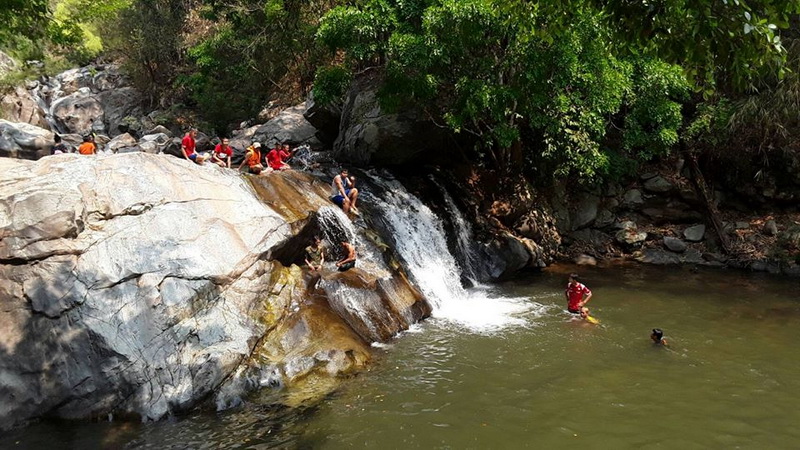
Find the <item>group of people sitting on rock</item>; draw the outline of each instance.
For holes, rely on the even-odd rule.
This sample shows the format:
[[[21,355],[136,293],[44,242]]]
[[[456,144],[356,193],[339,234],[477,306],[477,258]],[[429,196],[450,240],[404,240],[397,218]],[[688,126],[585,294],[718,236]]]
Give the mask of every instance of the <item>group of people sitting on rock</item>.
[[[261,142],[255,142],[247,148],[243,161],[239,166],[239,171],[246,165],[248,173],[258,175],[278,170],[286,170],[292,167],[285,162],[294,154],[287,144],[278,144],[265,155],[262,161]],[[181,151],[184,158],[201,165],[206,162],[210,162],[224,168],[231,168],[231,161],[233,154],[233,150],[227,138],[223,138],[220,143],[216,145],[213,151],[209,153],[201,153],[196,151],[196,141],[197,129],[191,129],[183,138],[181,142]]]
[[[262,158],[261,142],[254,142],[247,148],[243,160],[239,166],[239,170],[246,166],[248,173],[258,175],[291,168],[286,162],[294,153],[287,144],[278,144]],[[232,168],[233,151],[228,138],[222,138],[210,154],[196,151],[196,138],[198,131],[193,128],[188,131],[181,141],[181,154],[187,160],[200,165],[209,162],[224,168]],[[343,169],[332,179],[330,200],[343,209],[345,213],[361,214],[357,207],[359,191],[355,186],[356,178],[350,175],[348,169]],[[315,237],[311,245],[306,248],[306,265],[312,272],[319,272],[325,259],[324,249],[319,238]],[[335,263],[339,271],[346,271],[356,266],[356,249],[351,243],[344,241],[340,243],[346,256]],[[83,142],[78,148],[78,153],[85,155],[92,155],[97,153],[94,135],[90,133],[83,138]],[[51,154],[69,153],[69,149],[62,141],[61,137],[57,135]]]
[[[93,134],[89,134],[83,137],[82,142],[77,149],[77,153],[84,155],[93,155],[97,153],[97,146],[95,142],[95,137]],[[54,137],[54,144],[50,151],[51,155],[70,153],[72,151],[68,145],[64,143],[60,135],[56,134]]]

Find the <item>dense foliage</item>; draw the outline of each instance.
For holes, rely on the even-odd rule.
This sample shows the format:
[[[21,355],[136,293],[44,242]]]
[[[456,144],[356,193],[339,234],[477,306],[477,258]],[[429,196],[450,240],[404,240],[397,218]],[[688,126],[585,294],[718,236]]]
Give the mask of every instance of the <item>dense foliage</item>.
[[[381,99],[385,109],[415,108],[436,123],[474,141],[477,163],[506,171],[523,168],[538,174],[579,174],[583,179],[620,175],[640,162],[669,153],[679,144],[695,148],[743,145],[771,148],[792,144],[789,130],[800,126],[794,113],[798,105],[797,48],[784,32],[798,13],[800,0],[565,0],[538,2],[518,0],[5,0],[0,11],[0,47],[22,60],[59,56],[73,62],[87,61],[104,50],[121,59],[138,86],[149,95],[153,105],[185,104],[219,132],[255,116],[268,104],[284,106],[302,99],[312,85],[318,102],[338,102],[353,80],[368,73],[382,80]]]
[[[456,132],[473,134],[493,165],[508,170],[519,166],[518,148],[523,145],[531,159],[540,163],[544,159],[555,165],[557,174],[576,172],[586,177],[615,172],[609,161],[621,159],[646,159],[663,154],[678,143],[684,121],[683,106],[698,92],[711,99],[720,87],[731,89],[748,84],[760,69],[781,60],[783,48],[777,30],[787,25],[789,14],[797,11],[797,2],[767,0],[751,4],[697,0],[670,0],[657,3],[620,1],[609,2],[567,1],[536,4],[520,0],[371,0],[334,9],[323,18],[318,35],[333,50],[344,51],[353,72],[374,65],[385,71],[383,98],[385,107],[423,106],[434,119],[439,117]],[[337,93],[325,91],[341,85],[327,80],[331,73],[342,79],[341,72],[320,70],[316,90],[318,97],[331,99]]]

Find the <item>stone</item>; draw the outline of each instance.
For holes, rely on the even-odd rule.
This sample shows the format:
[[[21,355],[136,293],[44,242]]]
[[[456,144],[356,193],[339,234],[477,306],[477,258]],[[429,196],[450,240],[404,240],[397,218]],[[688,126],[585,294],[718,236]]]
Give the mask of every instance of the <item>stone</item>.
[[[372,84],[373,80],[365,80],[354,83],[347,95],[342,111],[339,133],[333,148],[334,157],[338,160],[358,165],[400,165],[409,162],[423,154],[428,161],[430,157],[443,155],[442,149],[453,145],[453,136],[448,130],[436,126],[424,111],[413,108],[403,108],[398,112],[387,112],[381,108],[378,93],[379,88]]]
[[[114,415],[137,416],[146,422],[186,411],[209,397],[219,405],[233,405],[264,378],[269,386],[298,385],[311,373],[336,376],[364,365],[369,358],[369,342],[388,339],[430,313],[430,306],[407,281],[366,250],[362,257],[370,272],[357,268],[343,274],[331,270],[323,290],[307,286],[295,254],[285,267],[274,255],[303,252],[316,212],[330,208],[327,184],[299,171],[288,171],[264,177],[241,177],[167,156],[138,153],[93,157],[68,154],[31,161],[0,157],[0,331],[0,369],[4,382],[0,384],[0,430],[42,417],[74,419]]]
[[[707,252],[702,254],[703,259],[707,261],[712,262],[724,263],[727,261],[727,257],[721,254],[712,252]]]
[[[609,226],[613,224],[616,220],[615,214],[608,209],[602,209],[597,215],[597,217],[594,222],[594,226],[598,228],[604,228]]]
[[[136,139],[129,134],[125,133],[118,136],[110,140],[104,147],[105,151],[113,153],[117,153],[121,149],[127,147],[135,147],[137,143]]]
[[[762,233],[768,236],[776,236],[778,233],[778,229],[776,221],[772,219],[770,219],[765,222]]]
[[[746,230],[750,228],[750,223],[748,222],[742,221],[738,221],[736,222],[735,223],[735,229],[738,230]]]
[[[79,91],[80,89],[85,88],[90,92],[92,91],[93,83],[93,77],[90,72],[89,68],[76,68],[62,72],[55,76],[61,96],[69,96]]]
[[[641,173],[640,178],[643,182],[644,181],[654,178],[658,176],[658,173],[656,172],[646,172],[642,174]]]
[[[91,80],[93,92],[98,92],[114,90],[129,87],[130,83],[128,79],[121,73],[118,66],[114,64],[101,66],[96,66],[96,73]]]
[[[15,60],[7,54],[1,51],[0,52],[0,78],[4,76],[10,72],[16,69],[18,66]]]
[[[4,120],[0,120],[0,156],[14,158],[37,159],[50,154],[50,150],[54,144],[54,135],[51,131],[25,123],[15,123]]]
[[[130,87],[119,87],[109,90],[100,92],[97,96],[103,110],[103,116],[104,126],[110,136],[115,136],[121,133],[130,131],[123,123],[123,119],[130,116],[135,117],[141,115],[141,109],[142,97],[137,89]]]
[[[709,265],[707,261],[703,258],[703,254],[697,249],[689,248],[681,255],[681,262],[686,264]]]
[[[687,244],[680,239],[673,237],[667,236],[663,238],[664,246],[670,250],[674,252],[681,253],[685,252],[687,248]]]
[[[22,86],[16,86],[14,90],[3,94],[0,98],[0,117],[11,122],[18,122],[26,123],[49,130],[50,126],[46,118],[45,110],[43,111],[36,100],[26,88]]]
[[[605,188],[605,195],[609,197],[616,197],[622,194],[623,192],[622,188],[619,184],[615,183],[609,183]]]
[[[634,208],[642,205],[644,202],[641,191],[637,189],[632,189],[625,192],[623,199],[622,206],[629,208]]]
[[[509,277],[528,265],[531,260],[531,255],[522,240],[508,233],[504,234],[483,245],[483,250],[487,257],[484,268],[489,279],[504,279]]]
[[[781,247],[788,249],[800,249],[800,226],[790,226],[788,229],[782,232],[778,236],[778,241]]]
[[[656,193],[666,193],[671,191],[674,189],[674,185],[669,181],[663,177],[659,176],[654,177],[646,180],[644,184],[644,189],[649,192]]]
[[[635,257],[636,260],[643,263],[658,265],[664,265],[679,264],[681,261],[679,257],[673,253],[667,252],[661,249],[651,248],[641,250]]]
[[[587,226],[594,222],[598,213],[598,207],[600,202],[600,198],[594,195],[586,194],[580,197],[576,203],[575,208],[572,213],[570,222],[573,229],[576,230]]]
[[[332,146],[338,136],[342,112],[342,106],[339,101],[329,105],[322,105],[315,101],[312,94],[306,102],[307,108],[303,114],[304,118],[314,127],[317,129],[316,137],[326,146]]]
[[[683,233],[684,238],[688,241],[693,242],[699,242],[703,240],[706,228],[704,224],[699,224],[686,228]]]
[[[172,131],[165,127],[161,125],[158,125],[147,131],[143,134],[146,135],[163,134],[170,138],[174,137]]]
[[[641,232],[636,229],[624,229],[618,231],[615,235],[615,240],[619,243],[625,246],[630,247],[636,247],[640,246],[647,238],[647,232]]]
[[[317,129],[307,121],[303,115],[306,109],[304,103],[291,108],[285,109],[272,119],[257,128],[252,139],[259,141],[268,149],[278,143],[285,144],[292,146],[307,144],[313,147],[319,147],[320,143],[316,138]]]
[[[789,262],[791,263],[786,264],[782,267],[782,271],[785,275],[793,277],[800,277],[800,265],[797,264],[793,262]]]
[[[654,223],[658,224],[669,223],[673,224],[678,223],[692,223],[702,219],[702,215],[698,212],[685,205],[679,204],[670,204],[669,206],[661,208],[642,208],[641,213],[652,219]]]
[[[561,243],[561,236],[555,224],[555,219],[551,213],[544,208],[530,208],[527,212],[520,217],[515,223],[513,228],[518,235],[531,240],[539,246],[546,257],[551,259],[554,258]]]
[[[574,263],[578,265],[595,266],[597,265],[597,259],[589,255],[584,254],[580,254],[582,255],[578,255],[574,260]]]
[[[684,201],[692,205],[700,205],[701,203],[695,190],[690,188],[681,188],[678,192],[679,197]]]
[[[67,96],[60,98],[52,104],[51,109],[54,119],[60,128],[70,133],[85,135],[91,132],[104,133],[106,128],[104,122],[104,112],[103,107],[97,95],[93,94],[87,88],[83,88]]]
[[[629,220],[625,220],[627,221],[615,222],[612,226],[613,229],[622,230],[627,230],[636,229],[638,225],[634,222]]]

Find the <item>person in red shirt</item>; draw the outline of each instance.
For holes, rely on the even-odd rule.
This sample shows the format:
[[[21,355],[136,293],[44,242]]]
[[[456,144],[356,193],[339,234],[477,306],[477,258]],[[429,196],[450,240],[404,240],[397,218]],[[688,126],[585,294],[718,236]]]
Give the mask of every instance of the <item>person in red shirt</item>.
[[[592,292],[583,284],[579,282],[579,276],[575,272],[569,275],[568,285],[564,293],[568,302],[568,312],[575,314],[580,314],[582,307],[589,301],[592,296]]]
[[[202,165],[207,158],[206,156],[195,152],[196,143],[195,138],[197,134],[197,129],[191,129],[187,133],[182,140],[181,147],[182,152],[185,159],[189,160]]]
[[[266,156],[267,163],[271,169],[276,170],[283,170],[292,169],[289,165],[285,163],[285,160],[291,156],[288,145],[283,145],[277,144]]]
[[[233,153],[227,138],[223,138],[220,144],[217,144],[211,156],[213,162],[221,167],[226,168],[231,168],[231,158]]]

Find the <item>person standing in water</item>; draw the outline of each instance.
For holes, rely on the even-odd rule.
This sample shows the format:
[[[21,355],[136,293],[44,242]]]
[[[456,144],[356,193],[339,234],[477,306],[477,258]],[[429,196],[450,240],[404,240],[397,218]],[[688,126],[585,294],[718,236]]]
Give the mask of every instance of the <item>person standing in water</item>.
[[[348,242],[344,241],[340,243],[345,253],[345,257],[336,262],[336,265],[339,271],[342,272],[346,271],[355,267],[357,257],[355,247]]]
[[[668,342],[667,341],[663,336],[663,331],[658,328],[654,328],[656,329],[652,329],[652,332],[650,337],[654,344],[655,345],[664,346],[668,346]]]
[[[576,314],[580,314],[582,307],[589,301],[592,296],[592,292],[583,284],[579,282],[579,277],[577,273],[573,273],[569,275],[568,284],[565,292],[565,296],[568,302],[568,306],[567,308],[570,313]]]

